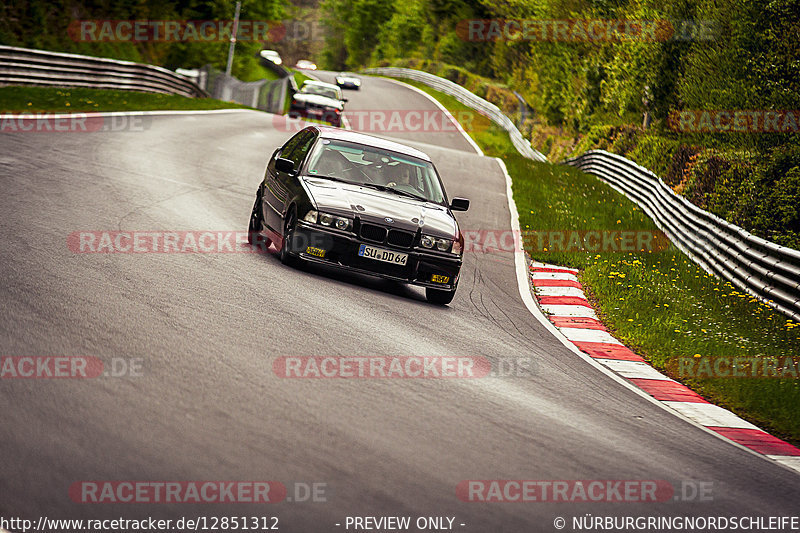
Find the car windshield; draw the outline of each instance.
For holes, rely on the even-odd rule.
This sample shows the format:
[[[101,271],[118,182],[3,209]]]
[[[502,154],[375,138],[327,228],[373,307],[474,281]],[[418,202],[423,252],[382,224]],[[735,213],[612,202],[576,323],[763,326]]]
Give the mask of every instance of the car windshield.
[[[437,174],[431,163],[415,157],[370,146],[345,141],[322,138],[317,142],[309,159],[307,174],[311,176],[328,177],[345,182],[367,186],[439,204],[445,203],[444,194]]]
[[[301,92],[308,94],[322,95],[323,96],[334,99],[339,99],[339,97],[337,89],[314,85],[304,85],[301,90]]]

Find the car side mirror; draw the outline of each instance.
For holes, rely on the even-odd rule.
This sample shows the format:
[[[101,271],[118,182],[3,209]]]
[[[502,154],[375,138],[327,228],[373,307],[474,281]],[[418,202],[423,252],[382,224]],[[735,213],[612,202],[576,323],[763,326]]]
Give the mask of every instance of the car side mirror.
[[[347,101],[348,103],[348,99],[346,98],[342,98],[342,100],[341,101],[346,103]]]
[[[289,174],[294,174],[294,164],[291,160],[284,158],[278,157],[275,163],[275,167],[279,172],[283,172]]]
[[[468,211],[470,204],[470,200],[465,198],[458,197],[454,197],[449,208],[453,211]]]

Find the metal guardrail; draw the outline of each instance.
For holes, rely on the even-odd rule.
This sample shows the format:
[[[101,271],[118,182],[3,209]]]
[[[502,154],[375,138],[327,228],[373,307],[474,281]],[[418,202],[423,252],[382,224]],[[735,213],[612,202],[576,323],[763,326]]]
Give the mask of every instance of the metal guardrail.
[[[253,82],[244,82],[232,76],[228,76],[223,72],[209,73],[206,88],[213,98],[220,100],[236,102],[245,105],[256,108],[259,102],[259,96],[267,82],[269,81],[265,79]]]
[[[547,160],[545,156],[531,147],[530,143],[525,139],[512,120],[508,117],[495,105],[469,91],[463,87],[453,82],[426,72],[411,69],[390,67],[364,69],[363,73],[405,78],[420,82],[430,87],[453,97],[463,104],[477,111],[507,131],[514,146],[524,157],[543,162]]]
[[[118,89],[167,94],[174,94],[189,97],[205,97],[209,95],[192,81],[166,69],[156,66],[126,61],[0,45],[0,84],[76,87],[85,87],[103,89]]]
[[[219,70],[207,65],[199,69],[204,83],[202,87],[215,99],[235,102],[275,114],[283,114],[286,96],[294,82],[294,78],[288,70],[267,60],[263,60],[261,64],[277,73],[279,77],[276,81],[264,79],[252,82],[244,82]]]
[[[262,59],[261,64],[266,68],[271,70],[277,74],[279,78],[285,78],[291,76],[292,74],[287,68],[282,65],[279,65],[267,59]]]
[[[739,289],[748,293],[794,319],[800,321],[800,251],[782,246],[758,237],[694,205],[685,198],[674,193],[663,181],[650,171],[621,156],[600,150],[593,150],[564,162],[587,172],[593,174],[638,204],[679,248],[708,272],[729,281]]]

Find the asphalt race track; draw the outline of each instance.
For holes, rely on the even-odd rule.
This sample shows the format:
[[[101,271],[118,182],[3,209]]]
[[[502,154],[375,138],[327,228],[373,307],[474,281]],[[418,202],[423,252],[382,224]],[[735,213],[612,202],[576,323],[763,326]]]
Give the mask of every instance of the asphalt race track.
[[[245,231],[256,188],[271,152],[291,135],[280,118],[254,112],[149,117],[142,131],[79,133],[0,133],[1,221],[0,336],[3,356],[82,356],[142,362],[141,375],[90,379],[3,379],[0,383],[0,515],[30,518],[117,518],[203,516],[278,516],[281,532],[345,531],[346,516],[450,516],[457,530],[480,532],[554,531],[555,517],[594,516],[774,516],[797,511],[800,476],[693,426],[619,384],[567,350],[538,323],[520,299],[512,254],[467,254],[456,299],[448,308],[427,304],[420,289],[320,268],[292,269],[281,264],[274,253],[75,253],[67,247],[67,236],[77,231]],[[580,480],[665,480],[675,485],[710,482],[714,494],[707,501],[623,503],[465,503],[456,496],[458,482],[477,479]],[[295,483],[325,483],[325,501],[217,504],[75,503],[68,494],[71,484],[86,481],[277,480],[294,491]],[[469,379],[284,379],[272,373],[277,356],[346,356],[484,356],[494,364],[520,358],[534,362],[528,375]],[[454,132],[409,132],[392,134],[428,152],[445,180],[448,195],[472,198],[470,211],[457,214],[462,229],[509,229],[505,179],[496,161],[478,155]],[[349,111],[385,109],[436,110],[435,106],[417,93],[385,80],[368,78],[359,92],[347,91]]]

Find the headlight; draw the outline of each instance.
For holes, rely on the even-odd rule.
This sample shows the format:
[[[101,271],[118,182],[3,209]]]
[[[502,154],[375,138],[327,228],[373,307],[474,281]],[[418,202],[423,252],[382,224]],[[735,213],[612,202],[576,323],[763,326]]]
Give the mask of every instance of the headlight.
[[[319,213],[317,218],[315,211],[315,216],[314,220],[307,220],[307,221],[320,224],[327,227],[334,227],[339,230],[346,231],[352,227],[352,220],[346,217],[341,217],[325,213]]]
[[[427,235],[421,235],[420,244],[423,248],[432,249],[437,249],[438,251],[447,252],[460,253],[460,248],[456,250],[452,240],[444,238],[438,238]]]
[[[316,224],[318,219],[318,212],[314,210],[309,210],[303,219],[306,222]]]

